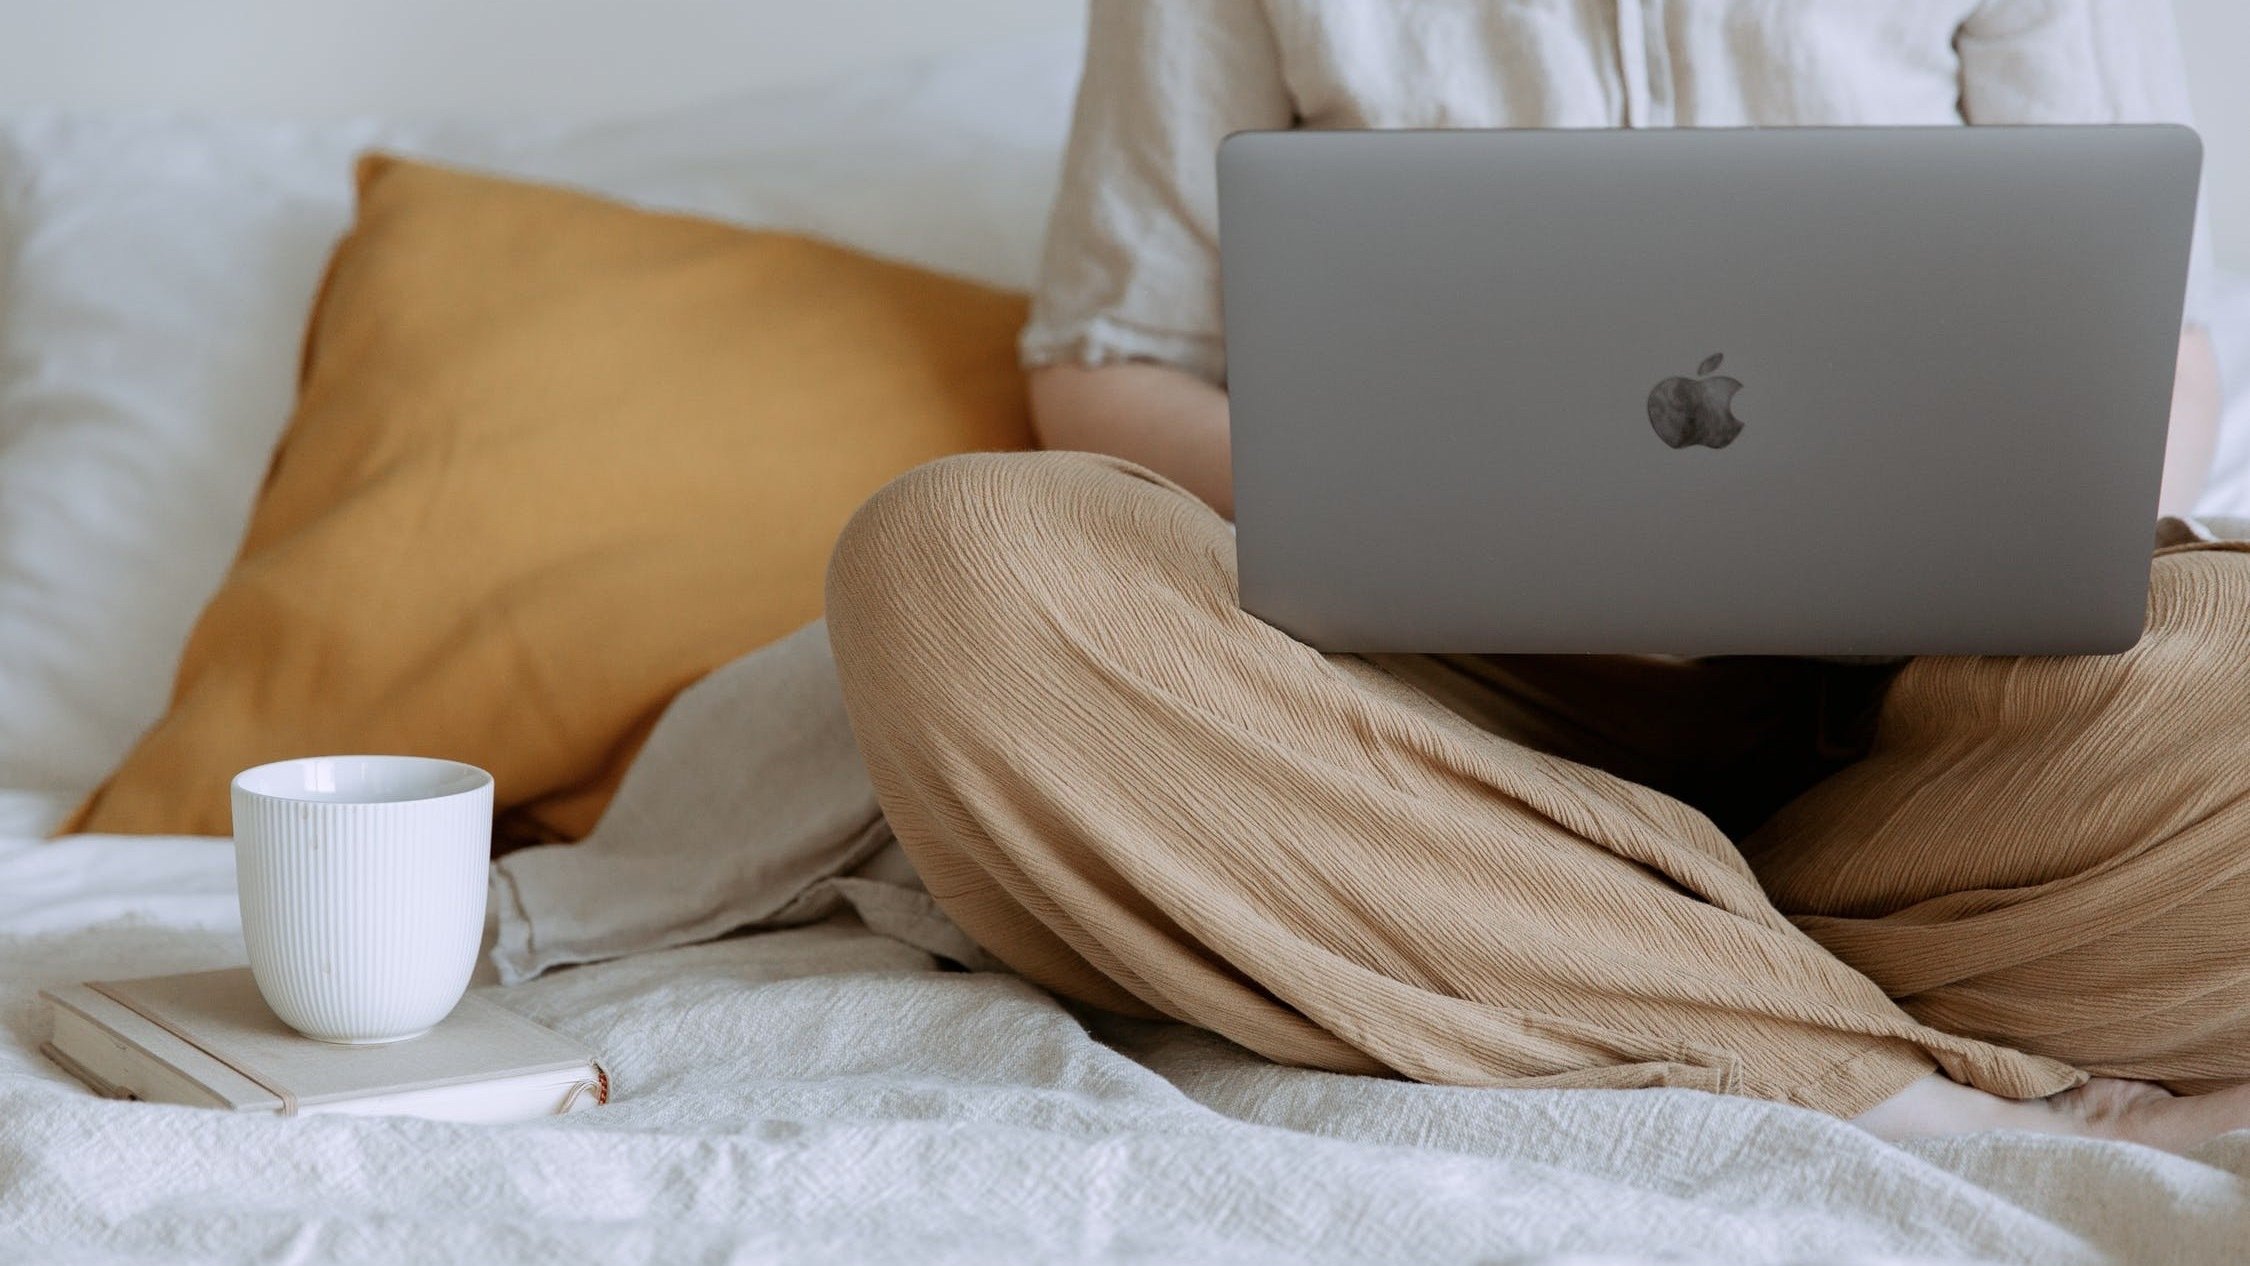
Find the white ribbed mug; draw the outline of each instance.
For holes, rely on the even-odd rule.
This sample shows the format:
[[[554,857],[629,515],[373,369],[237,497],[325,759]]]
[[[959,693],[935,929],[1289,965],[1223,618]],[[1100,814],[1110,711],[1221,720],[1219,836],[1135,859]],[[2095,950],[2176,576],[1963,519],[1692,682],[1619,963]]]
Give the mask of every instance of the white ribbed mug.
[[[343,1044],[378,1044],[420,1036],[448,1016],[464,993],[481,943],[486,902],[494,787],[491,775],[469,764],[420,757],[332,756],[283,761],[251,768],[234,778],[231,789],[241,915],[252,971],[262,995],[282,1022],[310,1038]]]

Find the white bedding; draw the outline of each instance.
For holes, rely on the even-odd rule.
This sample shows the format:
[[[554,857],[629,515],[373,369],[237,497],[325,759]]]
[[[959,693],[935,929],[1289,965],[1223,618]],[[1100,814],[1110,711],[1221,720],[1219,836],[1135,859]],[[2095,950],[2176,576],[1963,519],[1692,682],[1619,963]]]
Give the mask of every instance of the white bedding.
[[[1893,1150],[1835,1121],[1793,1109],[1684,1092],[1598,1093],[1465,1091],[1279,1069],[1183,1028],[1082,1019],[1014,978],[935,970],[929,958],[847,922],[741,938],[560,972],[489,996],[601,1047],[618,1079],[606,1110],[502,1129],[399,1120],[251,1117],[99,1100],[37,1057],[36,986],[244,961],[232,906],[231,849],[216,841],[0,839],[0,1261],[817,1262],[1288,1261],[2235,1262],[2250,1242],[2250,1134],[2219,1141],[2192,1161],[2131,1147],[1998,1135]]]

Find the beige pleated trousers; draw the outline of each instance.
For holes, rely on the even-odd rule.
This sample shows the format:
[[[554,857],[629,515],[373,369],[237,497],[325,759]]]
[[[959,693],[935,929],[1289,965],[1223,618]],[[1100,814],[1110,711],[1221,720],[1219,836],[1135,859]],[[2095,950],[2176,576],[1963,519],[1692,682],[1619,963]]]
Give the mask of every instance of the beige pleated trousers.
[[[1192,1022],[1281,1062],[1464,1086],[1701,1087],[1856,1115],[1932,1069],[2009,1098],[2043,1097],[2097,1074],[2158,1080],[2190,1092],[2250,1078],[2250,556],[2228,544],[2160,551],[2146,639],[2117,658],[1920,659],[1895,673],[1788,662],[1322,656],[1238,609],[1228,525],[1177,487],[1128,464],[1082,454],[957,457],[913,471],[877,495],[847,528],[831,568],[827,611],[849,710],[886,814],[935,897],[969,935],[1033,982],[1097,1007]]]

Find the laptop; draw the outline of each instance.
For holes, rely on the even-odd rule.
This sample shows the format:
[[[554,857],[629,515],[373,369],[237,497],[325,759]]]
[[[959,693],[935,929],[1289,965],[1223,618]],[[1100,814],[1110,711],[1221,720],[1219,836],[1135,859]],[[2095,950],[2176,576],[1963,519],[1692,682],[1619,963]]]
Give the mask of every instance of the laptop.
[[[2193,131],[2171,126],[1595,131],[1280,132],[1234,135],[1219,152],[1223,281],[1242,607],[1322,651],[1857,655],[2110,653],[2130,648],[2141,633],[2203,151]]]

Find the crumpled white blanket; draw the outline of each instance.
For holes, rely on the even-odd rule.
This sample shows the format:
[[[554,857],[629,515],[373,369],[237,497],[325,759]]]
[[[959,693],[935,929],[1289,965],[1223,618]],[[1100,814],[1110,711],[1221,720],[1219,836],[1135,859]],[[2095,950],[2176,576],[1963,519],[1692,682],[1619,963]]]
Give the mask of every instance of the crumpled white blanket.
[[[823,619],[718,669],[671,701],[594,831],[582,841],[520,849],[494,863],[491,894],[498,936],[490,957],[503,984],[518,984],[553,968],[698,943],[738,929],[797,926],[849,909],[875,930],[958,963],[995,966],[932,902],[885,823],[848,722]]]
[[[1214,1038],[1181,1028],[1080,1016],[1009,976],[936,970],[932,958],[844,919],[566,970],[486,996],[599,1046],[617,1078],[609,1108],[507,1128],[332,1117],[287,1119],[98,1100],[37,1056],[36,986],[242,962],[228,847],[219,841],[86,839],[57,844],[0,839],[0,1262],[747,1262],[982,1263],[1088,1261],[1305,1262],[2240,1262],[2250,1237],[2250,1133],[2214,1143],[2192,1161],[2127,1146],[1996,1135],[1892,1149],[1843,1124],[1801,1110],[1685,1092],[1579,1093],[1448,1089],[1274,1068]]]

